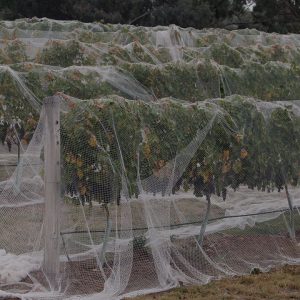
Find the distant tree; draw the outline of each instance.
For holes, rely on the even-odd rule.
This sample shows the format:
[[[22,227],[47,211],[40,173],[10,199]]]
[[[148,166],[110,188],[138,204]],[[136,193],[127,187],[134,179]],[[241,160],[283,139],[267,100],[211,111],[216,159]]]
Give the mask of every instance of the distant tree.
[[[50,0],[52,1],[46,0],[16,0],[17,5],[16,6],[19,14],[25,17],[31,18],[34,17],[46,17],[54,19],[64,19],[68,17],[68,15],[63,13],[61,9],[61,7],[65,0]]]
[[[292,32],[300,32],[300,0],[256,0],[255,3],[256,4],[253,11],[253,16],[254,20],[258,25],[259,29],[283,33]]]
[[[193,27],[197,28],[214,27],[226,28],[230,29],[252,27],[267,31],[283,32],[300,32],[300,0],[50,0],[0,0],[0,19],[12,19],[24,17],[46,17],[54,19],[73,20],[77,20],[87,22],[99,21],[107,23],[114,23],[131,24],[145,26],[151,26],[175,24],[182,27]]]
[[[14,19],[18,17],[16,5],[16,0],[1,0],[0,3],[0,19]]]
[[[215,16],[216,17],[209,4],[205,1],[186,0],[184,1],[175,1],[171,4],[163,4],[159,6],[155,6],[151,14],[151,18],[150,23],[152,26],[157,25],[162,25],[175,24],[184,27],[192,27],[199,28],[208,27],[212,27],[216,20]]]
[[[153,1],[153,5],[150,14],[145,18],[139,21],[141,24],[154,26],[155,25],[161,25],[176,24],[183,27],[193,27],[197,28],[212,27],[222,27],[235,15],[241,15],[244,10],[244,5],[246,0],[179,0],[177,1]]]
[[[2,0],[0,7],[2,13],[2,17],[9,19],[19,17],[46,17],[56,19],[76,19],[89,22],[94,21],[101,21],[112,23],[126,23],[149,26],[160,25],[168,25],[172,23],[185,27],[191,26],[199,28],[208,27],[215,27],[221,24],[236,12],[236,15],[240,13],[246,0],[145,0],[43,0]]]

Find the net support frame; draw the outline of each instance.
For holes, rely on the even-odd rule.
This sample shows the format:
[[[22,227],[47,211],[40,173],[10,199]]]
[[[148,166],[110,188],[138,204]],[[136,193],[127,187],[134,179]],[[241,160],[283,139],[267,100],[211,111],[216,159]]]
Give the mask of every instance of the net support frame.
[[[43,266],[44,272],[50,284],[54,289],[57,282],[57,277],[59,273],[59,253],[60,249],[59,245],[60,233],[60,210],[61,196],[60,187],[61,183],[60,158],[60,98],[56,96],[45,98],[44,105],[46,120],[45,149],[44,147],[45,163],[45,207],[44,224],[45,240],[44,261]]]

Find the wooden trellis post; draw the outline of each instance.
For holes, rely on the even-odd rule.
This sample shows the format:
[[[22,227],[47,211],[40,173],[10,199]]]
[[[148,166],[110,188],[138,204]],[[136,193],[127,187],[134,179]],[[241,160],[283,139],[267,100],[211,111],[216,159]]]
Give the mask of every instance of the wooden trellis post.
[[[61,179],[60,162],[60,99],[56,96],[45,98],[44,102],[45,116],[45,142],[44,146],[45,172],[45,206],[44,225],[45,239],[44,260],[44,264],[43,268],[45,273],[49,280],[52,287],[56,285],[57,281],[57,276],[59,272],[59,254],[60,220],[60,210],[61,194],[60,183]]]

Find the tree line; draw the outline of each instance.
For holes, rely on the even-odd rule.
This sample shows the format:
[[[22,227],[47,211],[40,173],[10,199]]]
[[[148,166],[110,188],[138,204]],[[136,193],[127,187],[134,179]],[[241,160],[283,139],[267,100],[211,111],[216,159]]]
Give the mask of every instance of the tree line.
[[[206,28],[217,27],[230,29],[247,28],[256,28],[263,31],[285,33],[291,32],[300,33],[300,0],[50,0],[0,0],[0,19],[5,19],[10,20],[18,18],[47,17],[47,18],[65,20],[79,20],[85,22],[96,22],[130,24],[144,26],[151,26],[175,24],[182,27]]]

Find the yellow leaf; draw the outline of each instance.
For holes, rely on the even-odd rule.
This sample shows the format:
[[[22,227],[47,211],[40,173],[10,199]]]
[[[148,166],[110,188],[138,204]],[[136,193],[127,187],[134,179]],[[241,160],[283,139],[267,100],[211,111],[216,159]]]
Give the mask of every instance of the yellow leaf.
[[[222,173],[224,174],[228,173],[231,169],[231,166],[229,162],[224,162],[222,168]]]
[[[239,143],[243,140],[243,134],[238,133],[238,134],[235,135],[235,138],[238,144]]]
[[[76,164],[76,157],[73,155],[71,155],[71,159],[70,160],[72,164]]]
[[[84,174],[82,170],[78,170],[77,173],[78,178],[81,179],[83,178]]]
[[[91,136],[88,142],[91,147],[95,148],[97,145],[97,141],[95,135],[91,135]]]
[[[239,159],[237,160],[233,163],[233,167],[232,168],[235,173],[238,174],[242,171],[242,163]]]
[[[244,148],[242,148],[240,152],[240,156],[242,159],[246,159],[244,158],[248,157],[248,151]]]
[[[87,190],[85,186],[81,186],[79,189],[80,195],[82,195],[82,196],[86,194],[87,192]]]
[[[77,158],[76,164],[77,162],[77,167],[80,167],[78,168],[82,167],[83,163],[82,159],[81,158]]]
[[[206,170],[202,172],[201,171],[201,175],[203,178],[204,183],[209,183],[212,179],[212,172],[211,174],[210,170]]]
[[[70,162],[71,158],[70,154],[67,154],[65,158],[65,160],[68,164]]]
[[[230,151],[227,149],[223,151],[223,161],[225,161],[229,160],[230,155]]]
[[[150,159],[151,155],[151,150],[149,144],[148,145],[147,143],[143,145],[143,152],[146,158],[146,159]]]

